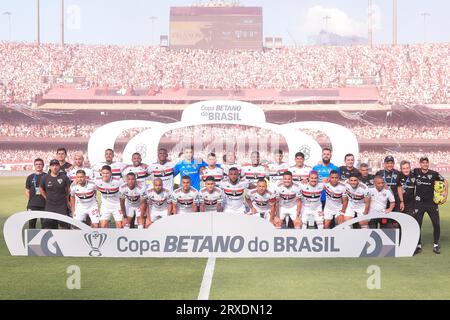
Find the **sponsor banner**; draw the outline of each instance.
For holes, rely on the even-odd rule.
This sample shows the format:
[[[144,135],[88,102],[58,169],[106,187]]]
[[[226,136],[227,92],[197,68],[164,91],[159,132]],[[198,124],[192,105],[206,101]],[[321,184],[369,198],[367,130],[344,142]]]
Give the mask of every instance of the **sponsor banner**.
[[[228,214],[213,212],[174,215],[158,220],[147,229],[94,229],[72,218],[53,213],[36,211],[15,214],[6,221],[4,228],[5,239],[11,255],[85,257],[193,257],[264,258],[341,257],[397,257],[412,256],[419,238],[419,228],[415,219],[402,213],[393,213],[388,216],[400,223],[402,230],[402,238],[400,242],[398,229],[348,229],[351,224],[367,219],[367,217],[359,217],[344,223],[331,230],[301,229],[277,229],[266,220],[252,216],[240,214]],[[25,242],[22,236],[23,225],[31,218],[53,218],[68,223],[79,229],[69,230],[25,230]],[[375,218],[386,217],[386,215],[379,214],[369,216]]]

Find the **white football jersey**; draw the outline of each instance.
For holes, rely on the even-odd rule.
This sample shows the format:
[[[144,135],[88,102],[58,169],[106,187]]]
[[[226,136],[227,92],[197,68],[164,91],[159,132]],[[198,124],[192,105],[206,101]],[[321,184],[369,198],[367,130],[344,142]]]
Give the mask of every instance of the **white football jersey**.
[[[122,172],[122,177],[125,182],[127,174],[131,172],[135,174],[137,182],[143,184],[145,183],[147,176],[148,178],[147,168],[141,165],[136,167],[131,165],[125,167]]]
[[[256,166],[250,165],[242,167],[242,177],[251,183],[256,184],[259,179],[264,178],[264,179],[268,177],[268,173],[266,168],[264,166],[260,165]]]
[[[222,205],[224,199],[224,195],[222,190],[220,188],[216,187],[213,190],[213,192],[209,192],[206,188],[202,188],[199,193],[199,203],[204,205],[205,209],[205,211],[217,211],[217,207],[218,205]]]
[[[258,193],[257,189],[253,189],[248,191],[247,196],[250,200],[252,204],[258,212],[269,212],[271,207],[271,203],[275,202],[276,198],[275,194],[268,190],[266,190],[264,194],[262,194]]]
[[[321,210],[322,203],[321,202],[321,195],[324,188],[324,184],[323,183],[319,183],[315,186],[311,186],[308,182],[308,184],[302,185],[301,188],[302,205],[304,209],[316,211],[317,210]]]
[[[278,183],[275,189],[275,194],[278,201],[280,207],[283,208],[292,208],[296,206],[297,204],[297,200],[299,199],[300,195],[301,188],[299,184],[294,182],[291,186],[287,187],[282,183],[284,182],[279,182],[281,183]]]
[[[249,185],[248,181],[243,180],[236,183],[237,184],[233,184],[229,181],[225,181],[221,182],[218,186],[223,190],[224,194],[224,210],[228,211],[235,210],[240,210],[244,205],[244,193],[246,189],[247,189]]]
[[[234,163],[236,164],[221,164],[222,170],[223,168],[224,176],[227,177],[228,175],[229,169],[233,167],[237,168],[239,171],[239,176],[243,175],[242,174],[242,167],[238,164]]]
[[[101,194],[101,207],[106,208],[113,210],[120,208],[120,197],[119,190],[122,183],[121,179],[113,177],[107,182],[103,181],[101,177],[97,178],[95,183],[97,189]]]
[[[308,181],[309,174],[312,169],[310,166],[307,166],[305,165],[301,168],[294,166],[289,168],[289,170],[292,174],[293,181],[298,182],[302,182],[300,183],[306,184]]]
[[[186,213],[193,212],[192,208],[193,204],[198,204],[198,192],[195,188],[191,187],[189,191],[186,193],[183,191],[181,187],[175,190],[174,190],[171,196],[171,202],[175,204],[177,209],[177,214],[180,213]]]
[[[270,163],[268,166],[269,179],[270,183],[274,186],[277,186],[277,183],[281,181],[283,177],[284,172],[288,171],[289,169],[289,164],[285,162],[280,162],[282,163]]]
[[[76,177],[76,173],[78,170],[82,170],[85,171],[86,175],[86,178],[91,181],[94,181],[95,177],[94,176],[94,172],[92,169],[85,167],[73,167],[67,172],[67,176],[72,182],[75,181]]]
[[[144,199],[146,199],[150,209],[150,211],[167,211],[169,206],[170,197],[170,193],[168,189],[164,188],[158,193],[154,188],[149,188],[142,195]]]
[[[353,188],[347,181],[345,184],[346,189],[346,193],[348,197],[349,201],[349,205],[348,205],[350,209],[357,210],[359,211],[364,210],[365,206],[364,199],[369,196],[368,192],[368,188],[365,184],[361,183],[359,183],[357,187]]]
[[[125,164],[121,162],[113,162],[110,164],[106,162],[101,162],[94,165],[93,169],[95,178],[97,178],[101,177],[101,170],[103,166],[107,165],[111,167],[112,176],[115,177],[121,178],[123,169],[127,166]]]
[[[344,184],[340,182],[335,186],[331,185],[331,183],[326,183],[325,186],[326,199],[325,208],[324,210],[328,210],[332,212],[337,212],[342,209],[342,201],[343,197],[347,197],[346,190],[346,188]]]
[[[95,183],[91,181],[87,181],[84,186],[76,183],[72,183],[70,187],[70,195],[75,197],[75,208],[88,208],[92,206],[97,206],[96,189]]]
[[[205,181],[208,176],[212,176],[214,179],[216,183],[220,182],[223,180],[224,176],[224,172],[222,168],[217,166],[214,168],[205,167],[202,173],[201,177],[202,181]]]
[[[370,201],[369,214],[374,213],[384,213],[387,206],[388,201],[391,203],[395,202],[395,199],[393,194],[391,190],[386,188],[384,188],[380,191],[374,187],[370,187],[369,189],[368,187],[368,196],[370,197]]]
[[[119,191],[121,199],[125,199],[125,203],[129,206],[134,207],[139,207],[140,205],[140,199],[143,194],[145,190],[143,186],[139,184],[138,184],[132,189],[128,187],[127,183],[123,183],[120,187]]]
[[[174,175],[173,177],[174,171],[175,163],[170,161],[165,162],[167,163],[161,164],[158,162],[154,163],[150,165],[149,166],[147,170],[148,175],[151,176],[152,181],[156,178],[160,178],[163,182],[163,187],[171,192],[173,191],[174,179]]]

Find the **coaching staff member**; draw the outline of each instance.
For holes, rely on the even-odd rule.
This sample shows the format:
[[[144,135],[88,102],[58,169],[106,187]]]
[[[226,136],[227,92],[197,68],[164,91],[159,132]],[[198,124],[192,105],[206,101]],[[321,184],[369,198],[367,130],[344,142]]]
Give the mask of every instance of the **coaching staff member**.
[[[440,254],[440,247],[439,242],[440,236],[440,232],[439,209],[437,204],[433,202],[434,190],[434,185],[435,181],[445,181],[445,186],[444,197],[447,201],[448,191],[448,182],[437,172],[429,169],[429,160],[426,156],[419,159],[420,167],[413,170],[416,185],[415,196],[415,217],[421,227],[423,221],[423,217],[426,211],[432,221],[434,243],[433,246],[433,250],[436,254]],[[419,254],[422,250],[421,245],[421,240],[419,237],[419,242],[415,252]]]
[[[60,163],[57,159],[50,160],[50,173],[41,178],[40,191],[42,195],[46,200],[45,211],[53,212],[65,215],[69,215],[69,190],[71,182],[65,173],[60,172]],[[44,219],[44,229],[58,229],[58,224],[65,229],[70,227],[67,224],[63,223],[58,223],[58,221],[50,219]]]
[[[40,190],[40,186],[41,178],[46,175],[43,170],[44,166],[44,161],[39,158],[34,160],[35,173],[30,174],[26,179],[25,188],[25,193],[28,200],[27,206],[27,210],[36,211],[45,211],[45,198],[41,194]],[[36,227],[37,219],[33,219],[29,221],[29,229],[35,229]],[[43,219],[41,219],[41,226],[43,226]]]

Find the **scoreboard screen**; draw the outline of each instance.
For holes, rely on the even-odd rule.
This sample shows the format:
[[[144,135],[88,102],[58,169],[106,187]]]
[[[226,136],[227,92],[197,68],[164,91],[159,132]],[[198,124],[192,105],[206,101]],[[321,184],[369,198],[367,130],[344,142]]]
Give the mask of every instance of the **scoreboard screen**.
[[[170,47],[174,49],[188,48],[195,49],[249,49],[258,50],[262,49],[263,40],[262,19],[262,7],[171,7],[170,12],[170,38],[169,36]]]

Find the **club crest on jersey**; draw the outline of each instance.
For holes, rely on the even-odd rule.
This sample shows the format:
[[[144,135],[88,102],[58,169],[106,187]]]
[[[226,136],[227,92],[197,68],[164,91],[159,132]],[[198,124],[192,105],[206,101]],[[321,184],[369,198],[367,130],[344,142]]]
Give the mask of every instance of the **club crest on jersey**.
[[[426,176],[429,177],[427,178],[431,180],[432,179],[432,175],[430,174]]]
[[[57,179],[57,182],[60,184],[62,184],[63,179]]]

